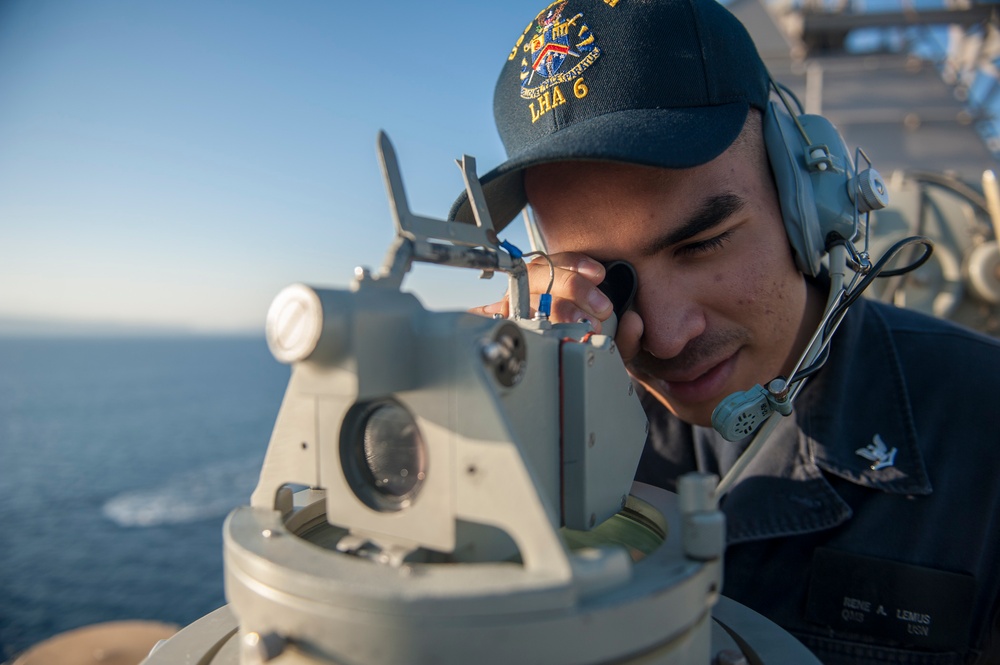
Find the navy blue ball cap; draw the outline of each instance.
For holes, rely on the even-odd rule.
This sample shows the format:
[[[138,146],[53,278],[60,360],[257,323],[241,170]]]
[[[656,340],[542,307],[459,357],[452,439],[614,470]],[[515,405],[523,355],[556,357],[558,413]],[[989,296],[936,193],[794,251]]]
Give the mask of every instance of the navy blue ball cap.
[[[480,179],[496,230],[504,228],[527,203],[523,187],[523,170],[531,166],[560,161],[610,161],[671,168],[686,168],[706,163],[724,152],[741,132],[750,106],[765,110],[769,94],[769,76],[746,29],[728,10],[714,0],[557,0],[543,9],[515,42],[494,89],[495,121],[509,159]],[[464,192],[452,207],[450,218],[473,223],[471,210]]]

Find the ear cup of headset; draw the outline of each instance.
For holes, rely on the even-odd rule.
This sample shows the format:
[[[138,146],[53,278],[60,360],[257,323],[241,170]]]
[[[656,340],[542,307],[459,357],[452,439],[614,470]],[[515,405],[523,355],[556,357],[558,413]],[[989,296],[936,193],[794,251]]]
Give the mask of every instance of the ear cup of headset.
[[[783,103],[771,101],[764,119],[764,137],[767,154],[775,180],[786,231],[793,249],[797,266],[804,273],[813,277],[819,273],[830,234],[852,241],[858,234],[858,216],[849,189],[854,173],[854,166],[845,143],[836,128],[823,116],[802,114],[796,117],[809,139],[809,143]]]

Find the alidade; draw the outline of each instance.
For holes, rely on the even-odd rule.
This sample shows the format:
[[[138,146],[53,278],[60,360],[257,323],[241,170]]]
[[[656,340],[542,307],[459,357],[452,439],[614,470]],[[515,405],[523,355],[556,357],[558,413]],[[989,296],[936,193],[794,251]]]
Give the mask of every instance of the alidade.
[[[477,224],[433,220],[410,213],[392,145],[383,133],[378,144],[397,232],[381,271],[358,270],[347,291],[293,284],[278,295],[267,316],[267,341],[274,356],[293,368],[251,504],[232,511],[224,526],[226,606],[196,622],[156,648],[145,663],[408,665],[416,663],[675,664],[817,662],[800,644],[765,619],[720,596],[725,531],[712,476],[693,474],[680,478],[678,495],[631,482],[648,431],[645,416],[612,337],[592,334],[587,323],[556,324],[529,311],[527,273],[521,254],[497,239],[470,156],[460,162]],[[511,317],[490,319],[466,313],[432,313],[399,287],[415,260],[508,274]]]

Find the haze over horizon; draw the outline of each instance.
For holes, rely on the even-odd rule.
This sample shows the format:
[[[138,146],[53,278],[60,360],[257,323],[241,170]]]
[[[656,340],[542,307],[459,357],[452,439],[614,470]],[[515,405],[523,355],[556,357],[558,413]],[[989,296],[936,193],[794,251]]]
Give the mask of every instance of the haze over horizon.
[[[453,161],[465,153],[475,156],[482,174],[505,158],[492,119],[492,94],[497,72],[527,23],[546,3],[533,0],[490,3],[382,3],[377,14],[359,4],[308,1],[291,4],[218,2],[133,3],[109,0],[81,3],[15,0],[0,5],[0,268],[0,332],[41,328],[260,332],[272,298],[289,282],[346,287],[356,265],[380,266],[394,231],[375,151],[377,132],[384,127],[396,146],[411,207],[422,215],[444,217],[463,183]],[[505,286],[502,276],[482,285],[473,271],[417,265],[404,285],[431,308],[461,309],[500,296]],[[525,241],[519,227],[508,235],[517,244]]]

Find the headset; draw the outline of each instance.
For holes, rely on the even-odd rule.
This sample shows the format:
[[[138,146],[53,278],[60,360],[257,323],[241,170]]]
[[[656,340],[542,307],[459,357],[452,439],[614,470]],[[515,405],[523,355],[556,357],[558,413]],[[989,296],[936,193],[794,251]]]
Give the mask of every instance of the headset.
[[[765,147],[774,177],[787,233],[799,268],[804,274],[815,277],[821,271],[821,260],[833,243],[852,242],[858,237],[862,214],[883,208],[888,204],[888,192],[884,182],[860,148],[852,160],[845,142],[834,125],[823,116],[795,112],[787,98],[793,94],[771,81],[772,87],[781,101],[770,101],[764,117],[764,133]],[[859,157],[865,160],[868,167],[858,173]]]
[[[821,322],[789,377],[778,376],[767,384],[729,395],[712,413],[712,426],[727,440],[738,441],[752,434],[754,439],[720,483],[716,495],[723,496],[762,445],[782,417],[791,414],[793,401],[809,377],[815,374],[826,361],[833,336],[847,310],[875,278],[901,274],[919,267],[931,256],[932,242],[923,236],[908,237],[896,243],[874,265],[868,254],[868,214],[888,205],[888,188],[862,149],[857,149],[852,157],[837,128],[823,116],[804,113],[792,93],[772,80],[770,85],[779,99],[768,103],[763,122],[764,144],[776,185],[785,228],[799,270],[807,276],[816,277],[827,268],[831,285]],[[924,253],[908,265],[890,270],[885,268],[902,250],[913,243],[924,246]],[[799,110],[793,109],[788,97],[794,98]],[[863,238],[860,251],[854,244]]]

